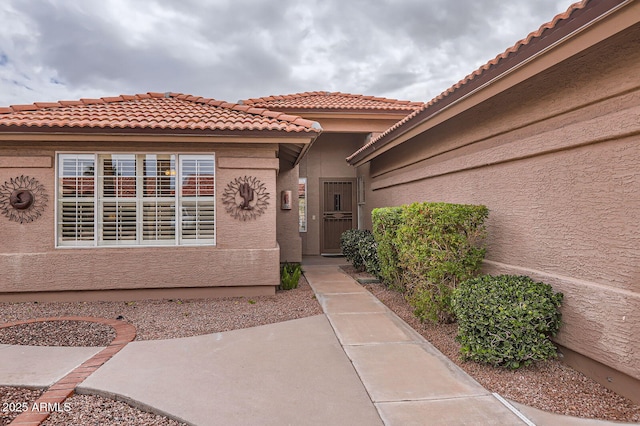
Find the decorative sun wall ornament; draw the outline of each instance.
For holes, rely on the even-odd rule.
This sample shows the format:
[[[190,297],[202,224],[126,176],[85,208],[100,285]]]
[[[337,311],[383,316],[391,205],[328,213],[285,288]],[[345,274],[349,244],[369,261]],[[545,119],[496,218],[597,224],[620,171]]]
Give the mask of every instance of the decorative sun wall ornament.
[[[9,180],[0,186],[0,211],[11,220],[21,223],[31,222],[41,216],[46,206],[48,199],[44,186],[35,179],[23,175]]]
[[[269,204],[268,201],[270,197],[266,190],[266,185],[256,178],[248,175],[243,177],[238,177],[228,184],[224,191],[222,199],[226,211],[233,217],[242,221],[253,220],[263,214]]]

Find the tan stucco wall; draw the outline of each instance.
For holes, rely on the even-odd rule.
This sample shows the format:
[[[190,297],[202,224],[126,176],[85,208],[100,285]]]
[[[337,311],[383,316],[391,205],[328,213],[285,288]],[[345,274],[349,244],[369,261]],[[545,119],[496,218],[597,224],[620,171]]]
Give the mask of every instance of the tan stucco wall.
[[[280,168],[277,180],[277,240],[280,247],[280,262],[302,262],[302,242],[299,231],[298,176],[299,169],[297,165],[292,168],[283,161],[280,161]],[[282,191],[291,191],[291,210],[286,210],[281,209],[281,204],[280,195]]]
[[[307,232],[302,234],[302,251],[304,255],[320,255],[320,241],[319,237],[322,214],[320,210],[320,178],[356,178],[356,170],[347,163],[345,158],[359,148],[364,142],[366,135],[351,133],[323,133],[316,140],[300,164],[300,177],[307,177]]]
[[[367,197],[367,209],[420,201],[486,204],[490,208],[485,272],[523,274],[547,282],[566,295],[562,310],[564,324],[556,340],[559,344],[636,379],[640,379],[640,268],[640,107],[640,27],[636,25],[622,34],[573,58],[383,154],[371,162],[372,190]]]
[[[31,223],[17,223],[0,216],[0,292],[76,291],[169,288],[242,287],[277,286],[279,282],[279,247],[276,241],[276,208],[280,202],[276,192],[276,174],[279,167],[276,156],[277,144],[250,145],[216,144],[205,143],[189,148],[174,144],[156,144],[132,143],[120,145],[104,143],[98,145],[89,141],[77,143],[58,142],[56,151],[47,144],[32,142],[17,143],[3,142],[0,146],[0,158],[12,160],[0,162],[0,184],[16,176],[25,175],[36,178],[45,186],[48,196],[48,204],[43,216]],[[60,151],[77,152],[135,152],[216,153],[216,246],[196,247],[137,247],[55,248],[55,166],[55,153]],[[235,178],[252,175],[265,184],[270,197],[268,210],[256,219],[242,222],[230,216],[224,209],[221,197],[227,184]],[[49,163],[33,160],[33,156],[52,159]]]

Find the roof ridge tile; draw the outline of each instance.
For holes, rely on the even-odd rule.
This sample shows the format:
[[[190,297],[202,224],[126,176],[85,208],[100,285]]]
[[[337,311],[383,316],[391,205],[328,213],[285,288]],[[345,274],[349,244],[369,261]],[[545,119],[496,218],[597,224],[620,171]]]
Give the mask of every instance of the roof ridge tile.
[[[38,107],[39,108],[48,108],[61,107],[62,105],[58,102],[34,102],[34,105]]]
[[[298,109],[315,110],[329,109],[336,110],[390,110],[399,109],[405,111],[420,108],[425,104],[419,102],[367,95],[346,93],[336,91],[332,92],[324,91],[316,91],[312,92],[304,92],[285,95],[274,95],[257,98],[252,98],[241,101],[244,104],[263,107],[270,109],[287,110],[287,109],[300,110]],[[313,98],[323,98],[327,99],[324,101],[321,99],[310,99]]]
[[[104,97],[100,98],[105,102],[108,103],[117,102],[121,102],[125,100],[121,97],[123,96],[119,96],[117,97]]]
[[[272,118],[278,118],[282,113],[269,110],[265,110],[262,114],[264,116]]]
[[[22,104],[20,105],[11,105],[10,108],[17,112],[22,111],[32,111],[40,109],[34,104]]]
[[[88,105],[99,104],[104,103],[106,102],[102,99],[98,98],[81,98],[80,100],[83,104]]]

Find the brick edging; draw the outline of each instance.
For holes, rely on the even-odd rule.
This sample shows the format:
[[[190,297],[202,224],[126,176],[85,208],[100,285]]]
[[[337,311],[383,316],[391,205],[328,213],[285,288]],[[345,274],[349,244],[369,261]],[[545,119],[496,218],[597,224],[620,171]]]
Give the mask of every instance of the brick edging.
[[[0,329],[18,325],[41,322],[64,321],[75,321],[99,323],[111,326],[115,331],[116,335],[109,345],[56,382],[47,389],[34,403],[29,405],[29,410],[19,414],[10,424],[15,426],[38,425],[48,418],[51,413],[57,409],[61,409],[65,400],[73,394],[76,387],[117,353],[128,343],[134,340],[136,336],[136,330],[133,325],[120,320],[91,317],[70,316],[66,317],[48,317],[17,321],[0,324]],[[32,411],[33,407],[38,407],[38,411]]]

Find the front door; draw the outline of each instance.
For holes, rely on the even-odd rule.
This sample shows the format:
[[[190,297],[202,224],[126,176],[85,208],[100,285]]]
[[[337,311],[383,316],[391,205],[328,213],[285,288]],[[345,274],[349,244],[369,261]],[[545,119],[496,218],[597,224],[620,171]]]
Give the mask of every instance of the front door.
[[[345,231],[357,227],[356,208],[356,179],[346,178],[341,179],[320,179],[321,196],[320,205],[322,214],[322,218],[320,232],[321,254],[337,254],[341,253],[340,242],[340,236]]]

